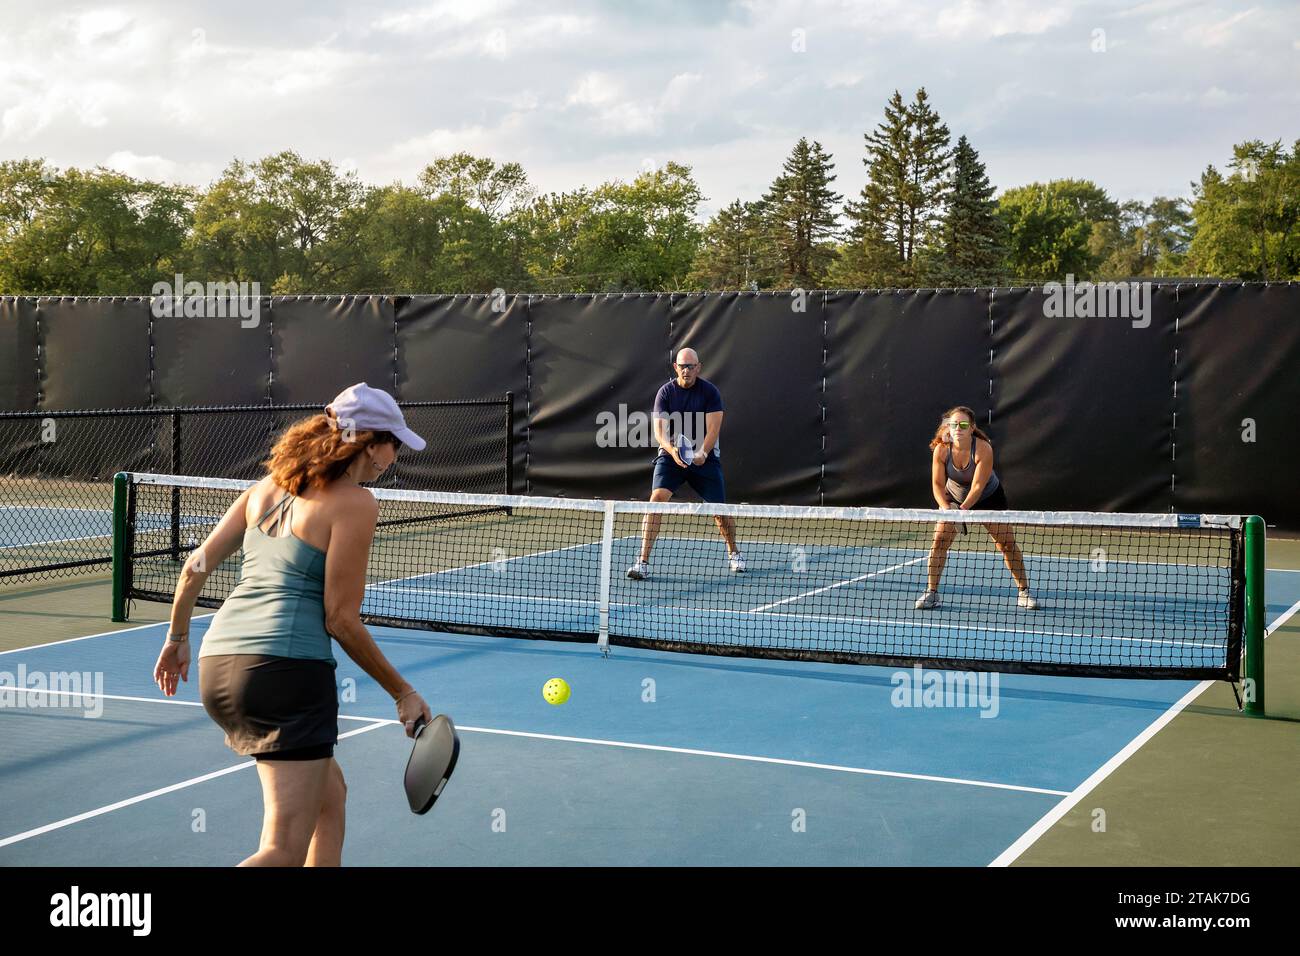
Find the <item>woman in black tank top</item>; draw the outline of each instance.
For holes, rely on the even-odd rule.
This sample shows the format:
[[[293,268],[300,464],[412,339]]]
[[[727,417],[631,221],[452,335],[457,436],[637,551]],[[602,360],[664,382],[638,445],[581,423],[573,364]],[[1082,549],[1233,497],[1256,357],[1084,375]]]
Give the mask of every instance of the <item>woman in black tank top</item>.
[[[946,412],[932,441],[932,493],[941,510],[1001,510],[1007,507],[1005,492],[993,467],[993,452],[990,440],[976,425],[973,410],[960,405]],[[914,605],[917,610],[928,610],[940,606],[939,586],[950,548],[957,534],[967,532],[966,523],[940,521],[936,525],[928,561],[927,589]],[[1018,607],[1029,610],[1037,609],[1038,604],[1031,593],[1022,555],[1010,524],[982,523],[993,540],[1019,590]]]

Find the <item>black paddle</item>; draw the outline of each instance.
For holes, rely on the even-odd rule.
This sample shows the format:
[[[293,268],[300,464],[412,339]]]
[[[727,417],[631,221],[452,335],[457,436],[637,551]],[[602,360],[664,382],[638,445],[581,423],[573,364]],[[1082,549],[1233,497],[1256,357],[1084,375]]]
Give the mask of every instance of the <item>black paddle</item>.
[[[459,752],[459,740],[453,723],[449,717],[439,714],[427,725],[421,717],[416,724],[414,745],[404,774],[404,784],[411,811],[416,814],[427,813],[443,790],[455,767]]]

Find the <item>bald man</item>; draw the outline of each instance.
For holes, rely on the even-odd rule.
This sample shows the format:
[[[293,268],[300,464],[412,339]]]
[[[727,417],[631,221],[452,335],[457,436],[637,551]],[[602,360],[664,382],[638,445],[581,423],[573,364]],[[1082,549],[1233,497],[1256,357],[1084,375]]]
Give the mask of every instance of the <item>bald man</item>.
[[[684,348],[678,352],[674,366],[676,376],[661,387],[656,395],[653,418],[655,437],[659,449],[654,468],[651,501],[668,501],[683,482],[688,483],[705,502],[725,503],[725,487],[720,460],[719,439],[724,413],[720,392],[712,383],[700,377],[701,363],[694,349]],[[647,514],[643,523],[643,540],[639,559],[627,570],[627,577],[638,581],[648,578],[650,556],[663,519],[661,515]],[[726,544],[731,572],[744,573],[747,567],[736,543],[734,519],[723,516],[714,517]]]

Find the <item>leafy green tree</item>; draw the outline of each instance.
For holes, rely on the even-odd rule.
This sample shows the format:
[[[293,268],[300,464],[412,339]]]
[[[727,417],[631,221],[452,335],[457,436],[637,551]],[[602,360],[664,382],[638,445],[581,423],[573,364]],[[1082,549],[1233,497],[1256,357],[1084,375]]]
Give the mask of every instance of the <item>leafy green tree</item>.
[[[249,164],[235,159],[199,202],[188,256],[191,269],[201,281],[253,280],[276,292],[303,291],[344,291],[335,284],[354,265],[360,218],[348,214],[362,205],[368,191],[353,173],[340,173],[330,161],[306,162],[295,152],[285,151]]]
[[[88,172],[72,169],[57,174],[41,161],[21,161],[0,166],[0,291],[27,294],[121,295],[147,292],[160,276],[172,274],[191,221],[193,193],[187,188],[140,180],[101,167]]]
[[[1210,165],[1194,188],[1193,214],[1197,226],[1186,257],[1189,269],[1199,275],[1254,280],[1286,280],[1300,278],[1300,140],[1288,151],[1278,142],[1249,141],[1234,147],[1234,156],[1226,176]]]
[[[523,207],[535,194],[521,165],[517,163],[496,164],[492,159],[461,152],[448,157],[440,157],[425,168],[420,177],[420,183],[427,195],[435,196],[446,195],[480,212],[494,222],[498,222],[506,215]]]
[[[692,290],[743,290],[775,287],[778,283],[780,255],[768,228],[768,218],[762,201],[743,203],[737,199],[719,211],[703,230],[700,247],[685,286]]]
[[[21,234],[38,216],[42,210],[46,208],[58,176],[57,172],[42,159],[24,159],[22,160],[0,161],[0,241],[11,240]]]
[[[1180,273],[1182,259],[1188,247],[1191,218],[1184,200],[1158,197],[1149,204],[1130,200],[1119,205],[1117,218],[1103,223],[1099,230],[1094,224],[1093,241],[1100,239],[1099,247],[1105,254],[1093,277],[1102,280],[1175,275]]]
[[[1106,243],[1113,240],[1113,224],[1119,214],[1119,207],[1100,187],[1088,181],[1067,179],[1029,185],[1008,190],[999,198],[998,213],[1007,226],[1010,280],[1035,283],[1064,280],[1069,273],[1080,279],[1091,277],[1106,255]]]
[[[542,196],[527,210],[528,262],[532,279],[549,291],[666,291],[683,287],[701,242],[701,230],[695,218],[702,197],[688,167],[670,162],[663,168],[641,174],[631,183],[611,182],[594,189]]]

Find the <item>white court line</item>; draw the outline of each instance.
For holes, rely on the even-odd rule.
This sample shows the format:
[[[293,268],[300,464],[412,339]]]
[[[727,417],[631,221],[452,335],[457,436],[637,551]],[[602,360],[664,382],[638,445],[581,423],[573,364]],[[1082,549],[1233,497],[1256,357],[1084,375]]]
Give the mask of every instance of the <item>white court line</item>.
[[[787,759],[648,744],[475,727],[458,727],[458,729],[471,732],[621,748],[716,758],[832,771],[863,775],[879,776],[1013,791],[1065,796],[1065,791],[966,779],[819,763]]]
[[[50,823],[0,840],[0,848],[21,842],[31,838],[136,804],[255,766],[256,762],[252,760],[186,780]],[[385,721],[339,735],[340,740],[377,729],[391,722]]]
[[[1300,612],[1300,599],[1282,614],[1272,626],[1265,629],[1265,637],[1269,636],[1284,625],[1293,616]]]
[[[471,726],[457,726],[459,731],[652,751],[747,761],[860,774],[873,775],[1065,796],[1065,791],[983,781],[853,767],[768,757],[591,738],[586,738]],[[99,697],[104,699],[196,707],[202,707],[201,703],[168,699],[144,698],[114,695],[66,692],[68,696]],[[340,714],[338,719],[362,721],[372,724],[399,724],[397,720],[352,716]],[[24,691],[18,688],[3,688],[0,692],[17,693],[21,692],[58,694],[58,691]],[[374,727],[367,727],[340,737],[348,736]]]
[[[705,757],[899,779],[1058,796],[1066,796],[1064,791],[986,781],[837,765],[787,759],[620,741],[575,737],[469,726],[462,726],[457,729],[467,733],[480,733],[514,737]],[[256,761],[248,761],[237,765],[186,780],[35,828],[0,840],[0,848],[19,842],[142,802],[254,766]],[[367,718],[341,718],[367,721],[368,726],[339,735],[339,740],[365,733],[383,726],[396,725],[398,721]],[[190,703],[134,698],[114,698],[141,700],[154,703]]]
[[[110,520],[110,528],[104,532],[71,538],[57,539],[39,539],[26,542],[0,545],[0,550],[24,548],[65,543],[74,543],[111,538],[114,534],[111,526],[112,510],[105,511],[98,509],[42,509],[40,510],[79,511],[107,515]],[[149,527],[141,529],[142,533],[156,533],[170,530],[169,516],[157,515],[162,519],[168,519],[157,527]],[[195,526],[203,526],[211,523],[190,516],[191,524],[177,526],[183,528],[191,528]],[[21,510],[15,506],[0,509],[1,510]]]
[[[778,606],[841,587],[891,572],[910,565],[918,563],[927,558],[920,557],[861,575],[837,583],[801,593],[792,597],[750,609],[748,613],[761,613]]]
[[[11,695],[28,694],[74,697],[176,706],[203,707],[201,702],[182,700],[164,697],[142,697],[91,692],[72,691],[60,689],[47,689],[27,688],[0,684],[0,701]],[[383,719],[338,714],[338,720],[363,721],[369,723]],[[24,705],[16,705],[16,709],[22,709]]]
[[[388,586],[397,582],[414,581],[497,564],[497,560],[493,560],[467,565],[461,565],[451,568],[394,578],[372,584],[368,584],[366,588]],[[503,559],[499,563],[508,563],[577,549],[590,548],[599,548],[601,542],[587,542],[539,552],[534,552]],[[630,537],[625,535],[614,540],[621,541]]]
[[[544,602],[574,605],[595,605],[600,602],[592,599],[553,598],[530,595],[512,595],[481,591],[460,591],[445,589],[411,587],[399,584],[370,585],[374,588],[382,588],[400,593],[411,593],[428,594],[455,597],[488,598],[492,601],[503,601]]]
[[[610,602],[611,607],[640,609],[647,608],[655,612],[673,611],[714,615],[762,615],[789,620],[803,620],[854,625],[881,624],[913,629],[933,629],[943,631],[982,632],[1068,638],[1084,638],[1097,641],[1214,648],[1213,642],[1104,635],[1093,632],[1066,632],[1052,630],[925,622],[906,619],[892,619],[798,613],[775,613],[767,611],[618,602]],[[524,603],[547,602],[573,606],[594,605],[599,602],[585,599],[546,598],[529,595],[490,594],[483,591],[455,591],[443,589],[415,588],[395,584],[386,586],[404,592],[473,598],[489,597],[493,601],[511,601]],[[468,626],[486,626],[470,621],[448,622],[453,627],[458,623]],[[817,590],[822,591],[841,586],[837,584]]]
[[[112,537],[112,529],[99,534],[93,534],[80,537],[59,539],[37,539],[21,543],[3,544],[0,548],[6,550],[69,543],[77,543],[87,541],[98,540]]]
[[[1010,865],[1093,790],[1202,693],[1216,682],[1210,679],[1199,683],[1067,796],[1040,819],[990,863],[989,867],[1005,867]],[[1300,612],[1300,601],[1296,601],[1265,633],[1265,638],[1281,627],[1294,615]]]
[[[11,654],[17,654],[48,647],[123,634],[144,629],[169,625],[167,621],[154,622],[136,625],[115,630],[28,646],[9,650],[0,651],[0,656]],[[215,612],[204,614],[194,615],[191,620],[200,620],[214,616]]]
[[[777,613],[763,612],[772,617],[790,619],[804,619],[836,623],[897,625],[908,628],[945,630],[958,632],[967,631],[980,631],[1007,634],[1031,635],[1164,644],[1185,645],[1199,647],[1207,646],[1205,641],[1174,641],[1163,639],[1148,639],[1100,635],[1093,632],[1066,632],[1049,630],[925,622],[901,619],[866,618],[796,613]],[[726,609],[706,609],[709,614],[750,614],[754,612]],[[657,605],[651,605],[656,610],[669,609],[687,611],[698,611],[702,609]],[[640,607],[645,605],[619,605],[631,607]]]
[[[771,541],[737,538],[740,543],[786,548],[797,546],[806,548],[810,553],[818,550],[844,552],[889,551],[912,554],[919,553],[928,556],[930,549],[926,547],[890,547],[871,544],[851,545],[803,545],[789,541]],[[1147,561],[1107,559],[1107,566],[1122,565],[1137,565],[1196,569],[1224,567],[1218,564],[1188,564],[1164,561]],[[1043,563],[1053,561],[1094,562],[1096,558],[1032,553],[1025,556],[1027,562]],[[949,554],[994,559],[994,552],[990,549],[953,549]],[[662,536],[657,540],[689,541],[712,540],[708,538],[691,538],[680,536]],[[1273,569],[1266,570],[1284,570],[1300,574],[1300,569]],[[1000,555],[996,555],[997,567],[1002,567]]]

